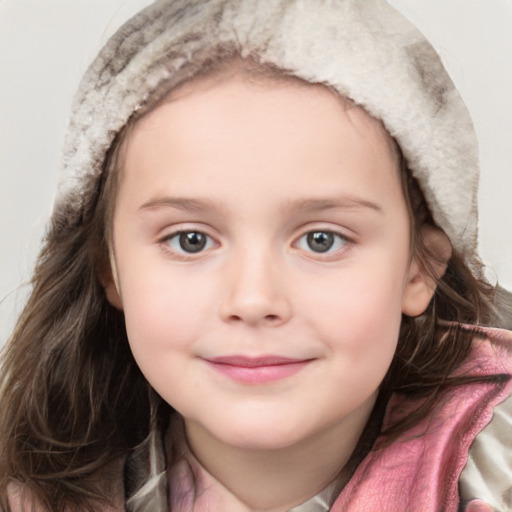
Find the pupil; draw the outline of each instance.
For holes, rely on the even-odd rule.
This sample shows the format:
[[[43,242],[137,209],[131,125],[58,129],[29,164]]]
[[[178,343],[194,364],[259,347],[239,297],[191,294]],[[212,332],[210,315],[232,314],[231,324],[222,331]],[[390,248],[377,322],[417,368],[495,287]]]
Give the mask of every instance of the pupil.
[[[188,232],[180,234],[179,239],[180,246],[183,250],[187,252],[194,253],[201,251],[205,247],[206,243],[206,237],[204,234],[197,232]]]
[[[308,245],[313,251],[318,252],[325,252],[329,250],[333,246],[334,240],[334,234],[327,232],[312,232],[307,235],[307,241]]]

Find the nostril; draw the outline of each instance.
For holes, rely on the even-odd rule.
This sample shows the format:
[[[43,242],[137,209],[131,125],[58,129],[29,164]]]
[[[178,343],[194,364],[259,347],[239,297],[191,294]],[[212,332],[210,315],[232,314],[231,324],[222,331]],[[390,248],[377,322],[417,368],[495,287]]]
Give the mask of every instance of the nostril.
[[[290,314],[289,305],[286,300],[269,298],[260,294],[257,296],[244,295],[241,294],[228,297],[220,303],[219,313],[222,320],[234,323],[245,323],[253,325],[260,323],[263,325],[276,326],[288,320]]]
[[[228,321],[235,322],[245,322],[249,321],[251,323],[257,321],[257,318],[252,318],[252,319],[247,316],[241,315],[233,314],[228,317]],[[264,323],[273,324],[279,323],[281,318],[280,315],[270,314],[268,315],[264,315],[263,317],[259,317]]]

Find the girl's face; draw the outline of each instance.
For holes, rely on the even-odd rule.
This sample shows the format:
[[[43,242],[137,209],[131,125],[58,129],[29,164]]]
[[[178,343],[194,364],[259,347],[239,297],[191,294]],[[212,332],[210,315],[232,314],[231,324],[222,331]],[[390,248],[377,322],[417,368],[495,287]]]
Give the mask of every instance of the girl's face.
[[[384,128],[361,109],[349,106],[325,88],[294,82],[254,84],[237,76],[215,81],[195,81],[169,96],[169,100],[137,123],[126,144],[124,164],[114,218],[114,248],[119,290],[112,283],[106,287],[111,301],[125,312],[128,336],[135,359],[149,382],[184,418],[188,429],[232,446],[251,448],[283,448],[334,433],[362,429],[395,351],[402,313],[419,312],[422,281],[410,256],[409,220],[400,182],[397,161]]]

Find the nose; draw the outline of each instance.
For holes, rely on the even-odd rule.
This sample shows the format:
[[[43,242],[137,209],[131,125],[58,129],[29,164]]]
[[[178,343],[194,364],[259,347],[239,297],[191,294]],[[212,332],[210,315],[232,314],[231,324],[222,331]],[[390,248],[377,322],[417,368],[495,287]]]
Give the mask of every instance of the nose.
[[[259,325],[276,326],[286,323],[291,317],[291,306],[286,291],[284,276],[274,258],[269,254],[262,252],[247,251],[240,255],[234,255],[225,276],[224,282],[225,292],[220,304],[220,316],[224,321],[245,323],[254,326]]]

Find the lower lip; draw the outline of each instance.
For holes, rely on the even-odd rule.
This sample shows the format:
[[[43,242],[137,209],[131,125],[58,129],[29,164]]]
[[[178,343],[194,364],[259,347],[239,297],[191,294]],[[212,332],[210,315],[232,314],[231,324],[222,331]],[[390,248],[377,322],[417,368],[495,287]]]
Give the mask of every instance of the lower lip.
[[[297,373],[307,365],[312,360],[305,360],[292,363],[288,363],[273,365],[266,365],[251,367],[217,363],[210,361],[206,361],[213,369],[235,381],[246,384],[261,384],[268,383],[284,379]]]

